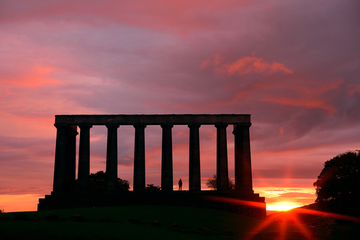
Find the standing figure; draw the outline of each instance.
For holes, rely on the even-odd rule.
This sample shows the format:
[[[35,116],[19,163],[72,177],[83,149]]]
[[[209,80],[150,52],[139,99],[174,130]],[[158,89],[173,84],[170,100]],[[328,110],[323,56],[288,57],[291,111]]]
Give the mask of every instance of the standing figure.
[[[180,177],[180,180],[178,182],[179,187],[179,191],[182,191],[182,181]]]

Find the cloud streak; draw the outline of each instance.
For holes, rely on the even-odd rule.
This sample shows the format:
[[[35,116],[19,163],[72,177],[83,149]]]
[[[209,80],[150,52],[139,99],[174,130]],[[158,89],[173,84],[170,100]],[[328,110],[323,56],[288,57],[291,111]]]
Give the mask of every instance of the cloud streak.
[[[234,62],[227,63],[223,63],[220,56],[216,55],[212,62],[212,65],[216,72],[220,74],[234,75],[236,74],[241,76],[253,73],[258,74],[271,75],[278,72],[285,74],[292,74],[293,71],[285,67],[283,63],[275,62],[270,63],[261,58],[246,56],[239,59]],[[205,60],[200,64],[201,69],[204,69],[210,65],[211,61],[209,60]]]

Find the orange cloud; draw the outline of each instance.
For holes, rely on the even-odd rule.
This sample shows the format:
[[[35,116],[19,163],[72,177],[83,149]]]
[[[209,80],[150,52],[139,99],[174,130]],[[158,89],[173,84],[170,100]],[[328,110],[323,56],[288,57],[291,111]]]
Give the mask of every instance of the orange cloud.
[[[285,98],[287,97],[279,98],[273,97],[270,97],[262,99],[262,101],[265,101],[277,103],[283,105],[293,106],[297,107],[314,108],[322,109],[329,113],[330,114],[332,114],[336,112],[336,107],[332,106],[323,100],[310,99],[294,98]]]
[[[218,72],[225,73],[229,75],[239,74],[240,75],[244,75],[252,73],[255,73],[269,75],[279,72],[290,74],[292,74],[292,70],[289,69],[284,66],[284,64],[272,61],[274,62],[271,63],[266,61],[262,58],[259,58],[246,56],[246,57],[241,58],[236,61],[232,63],[228,63],[224,64],[219,67],[215,68]]]
[[[188,132],[182,131],[180,131],[176,133],[176,136],[187,137],[188,137]]]
[[[311,108],[315,108],[325,110],[328,114],[333,114],[337,111],[336,107],[330,104],[327,99],[321,96],[321,95],[330,91],[338,88],[344,81],[344,79],[339,79],[330,81],[326,84],[320,84],[317,86],[312,87],[306,86],[295,86],[291,87],[287,86],[288,91],[294,90],[299,93],[299,97],[279,96],[271,96],[263,98],[262,101],[272,102],[284,105],[299,107]]]
[[[283,135],[284,133],[283,127],[281,127],[279,134],[279,135]]]
[[[212,64],[217,72],[222,74],[233,75],[237,74],[242,76],[253,73],[267,75],[271,75],[278,72],[285,74],[291,74],[294,72],[286,67],[283,63],[273,61],[272,63],[268,62],[261,58],[246,56],[239,59],[234,62],[226,63],[221,64],[222,60],[219,55],[216,55],[213,60]],[[200,65],[200,69],[204,69],[211,64],[210,60],[204,60]]]

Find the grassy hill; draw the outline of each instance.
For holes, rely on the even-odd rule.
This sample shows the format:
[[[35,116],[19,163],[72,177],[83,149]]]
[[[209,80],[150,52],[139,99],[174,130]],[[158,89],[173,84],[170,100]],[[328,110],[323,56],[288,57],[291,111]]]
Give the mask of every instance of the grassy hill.
[[[18,213],[0,213],[0,240],[13,239],[35,240],[50,239],[58,240],[63,239],[85,240],[98,239],[179,239],[293,239],[360,239],[360,223],[355,221],[346,221],[323,215],[317,215],[305,214],[301,211],[297,210],[272,214],[265,219],[257,219],[222,211],[187,207],[161,206],[125,206],[121,207],[108,207],[73,209],[53,210],[49,215],[49,211]],[[51,220],[54,216],[59,218]]]
[[[126,207],[110,207],[55,210],[50,212],[58,215],[59,219],[51,221],[44,218],[48,211],[38,212],[27,212],[26,215],[17,213],[6,213],[0,214],[0,233],[1,239],[185,239],[222,239],[223,237],[230,238],[242,236],[252,227],[258,224],[259,220],[226,212],[221,211],[197,208],[162,206],[128,206]]]

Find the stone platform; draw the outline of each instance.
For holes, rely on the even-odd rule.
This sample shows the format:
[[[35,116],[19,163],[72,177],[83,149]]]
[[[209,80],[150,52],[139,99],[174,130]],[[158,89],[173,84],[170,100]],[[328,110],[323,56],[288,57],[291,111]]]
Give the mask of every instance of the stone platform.
[[[113,206],[155,205],[168,206],[182,206],[206,208],[227,211],[251,217],[262,218],[266,216],[266,209],[265,198],[261,197],[257,194],[247,195],[249,196],[240,195],[230,191],[224,193],[220,193],[216,191],[202,191],[197,193],[193,193],[188,191],[174,191],[170,193],[159,191],[145,191],[141,193],[137,192],[130,191],[126,192],[108,194],[104,193],[91,193],[83,194],[79,193],[67,194],[58,194],[46,195],[45,198],[39,199],[38,211],[59,209],[74,208]]]

